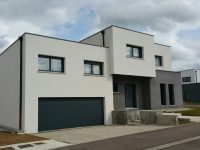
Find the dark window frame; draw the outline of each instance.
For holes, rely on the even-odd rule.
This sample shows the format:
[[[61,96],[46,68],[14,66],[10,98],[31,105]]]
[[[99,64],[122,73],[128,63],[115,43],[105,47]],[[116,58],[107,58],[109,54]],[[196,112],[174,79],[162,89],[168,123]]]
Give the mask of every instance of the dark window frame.
[[[191,77],[189,76],[185,77],[182,77],[182,82],[185,82],[183,83],[187,82],[191,82]]]
[[[86,64],[91,66],[91,72],[90,73],[86,73],[84,72],[85,75],[97,75],[98,77],[98,75],[102,76],[104,73],[103,69],[104,63],[102,62],[88,60],[84,60],[84,66]],[[100,69],[100,73],[98,74],[94,73],[93,66],[94,65],[98,65]]]
[[[155,65],[158,67],[162,67],[163,65],[163,56],[157,55],[155,55]],[[156,58],[159,58],[160,64],[158,64],[160,65],[156,64]]]
[[[143,59],[144,58],[144,54],[143,47],[129,44],[126,44],[126,47],[132,48],[131,51],[131,53],[127,56],[133,58]],[[139,56],[135,56],[132,54],[134,54],[133,50],[134,52],[133,48],[137,48],[139,50],[138,53],[139,51]]]
[[[64,70],[65,58],[64,57],[52,56],[47,55],[43,55],[39,54],[38,56],[38,60],[40,58],[48,58],[49,60],[49,70],[42,70],[38,68],[38,71],[45,72],[51,72],[60,73],[64,73],[65,69]],[[52,70],[51,64],[52,66],[51,61],[53,59],[61,60],[61,71],[56,71]]]

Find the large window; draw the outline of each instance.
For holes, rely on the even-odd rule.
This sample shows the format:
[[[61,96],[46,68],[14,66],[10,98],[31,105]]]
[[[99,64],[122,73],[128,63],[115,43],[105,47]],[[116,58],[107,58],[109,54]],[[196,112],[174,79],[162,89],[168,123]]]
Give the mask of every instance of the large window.
[[[135,46],[127,44],[126,47],[127,45],[127,55],[128,57],[139,58],[143,58],[143,48],[138,46]]]
[[[42,55],[38,55],[38,70],[40,71],[55,72],[64,72],[64,58],[51,56]]]
[[[191,77],[183,77],[182,80],[182,82],[191,82]]]
[[[84,74],[86,74],[91,75],[89,74],[94,75],[103,75],[103,63],[101,62],[89,61],[85,60],[84,63]]]
[[[160,89],[161,101],[161,105],[167,105],[166,98],[166,85],[164,84],[160,84]]]
[[[161,56],[157,56],[156,54],[155,59],[155,64],[157,67],[162,66],[163,66],[163,57]]]

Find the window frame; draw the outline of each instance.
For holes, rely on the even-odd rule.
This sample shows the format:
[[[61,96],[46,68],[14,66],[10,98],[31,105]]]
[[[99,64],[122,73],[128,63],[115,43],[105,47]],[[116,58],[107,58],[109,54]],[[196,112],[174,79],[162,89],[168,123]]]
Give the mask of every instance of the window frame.
[[[163,56],[157,55],[155,55],[155,63],[156,67],[163,67]],[[160,65],[156,64],[156,58],[159,58],[160,60]]]
[[[185,76],[187,77],[182,77],[182,82],[185,83],[191,82],[191,77],[189,76]]]
[[[38,57],[38,66],[39,64],[39,58],[48,58],[49,60],[49,70],[43,70],[39,69],[39,65],[38,67],[38,71],[41,72],[49,72],[60,73],[64,73],[65,71],[65,66],[64,68],[65,64],[65,58],[64,57],[52,56],[39,54]],[[51,68],[52,65],[51,60],[54,59],[61,60],[61,71],[56,71],[52,70],[52,66]]]
[[[85,68],[84,69],[84,75],[90,75],[99,76],[103,76],[104,72],[103,69],[104,63],[102,62],[88,60],[84,60],[84,68],[85,66],[85,64],[90,65],[91,68],[90,73],[85,73]],[[94,73],[93,66],[94,65],[98,65],[100,70],[100,73],[98,74]]]
[[[144,51],[142,46],[138,46],[129,44],[126,44],[126,45],[127,48],[131,48],[131,53],[128,54],[127,57],[139,59],[144,59]],[[134,48],[138,49],[138,52],[139,56],[134,56]]]

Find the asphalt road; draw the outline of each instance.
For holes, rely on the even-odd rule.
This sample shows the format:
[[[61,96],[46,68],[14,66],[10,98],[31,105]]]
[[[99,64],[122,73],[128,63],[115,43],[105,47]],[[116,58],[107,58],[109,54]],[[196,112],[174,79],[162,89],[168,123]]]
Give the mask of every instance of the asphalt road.
[[[60,150],[141,150],[158,146],[190,138],[200,136],[200,123],[196,124],[192,124],[174,127],[160,130],[141,133],[124,136],[107,139],[93,142],[70,146],[63,148],[57,149]],[[197,147],[199,147],[197,149],[200,150],[200,140],[196,140],[194,141],[190,141],[190,142],[174,146],[163,149],[164,150],[178,150],[178,148],[182,150],[196,150],[196,146]]]
[[[200,140],[196,140],[182,144],[178,145],[163,149],[161,150],[200,150]]]

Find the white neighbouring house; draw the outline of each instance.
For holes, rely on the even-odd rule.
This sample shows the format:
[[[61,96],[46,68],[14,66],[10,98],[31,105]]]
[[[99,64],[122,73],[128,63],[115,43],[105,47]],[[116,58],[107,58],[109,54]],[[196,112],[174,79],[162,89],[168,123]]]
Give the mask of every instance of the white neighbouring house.
[[[198,103],[199,105],[200,101],[200,91],[199,93],[200,89],[200,69],[188,69],[190,70],[185,70],[181,71],[182,82],[183,96],[183,100],[188,103],[196,103],[194,104]]]
[[[115,26],[111,26],[78,42],[29,33],[25,33],[21,36],[0,55],[0,125],[3,127],[8,127],[12,129],[21,130],[27,133],[35,133],[39,131],[50,130],[64,128],[104,124],[107,125],[112,124],[112,111],[131,109],[155,109],[163,107],[181,107],[183,104],[182,100],[181,79],[180,72],[173,72],[171,65],[171,54],[169,46],[154,43],[154,36],[147,34]]]

